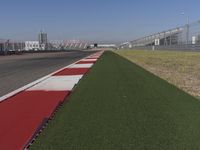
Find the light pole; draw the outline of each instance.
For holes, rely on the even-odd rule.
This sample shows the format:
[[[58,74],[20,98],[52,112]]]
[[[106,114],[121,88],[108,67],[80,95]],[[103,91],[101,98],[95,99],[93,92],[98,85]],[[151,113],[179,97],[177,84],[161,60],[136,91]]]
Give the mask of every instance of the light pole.
[[[189,20],[189,16],[187,16],[186,29],[186,44],[189,44],[189,27],[190,29]],[[185,12],[182,12],[181,15],[185,16]]]

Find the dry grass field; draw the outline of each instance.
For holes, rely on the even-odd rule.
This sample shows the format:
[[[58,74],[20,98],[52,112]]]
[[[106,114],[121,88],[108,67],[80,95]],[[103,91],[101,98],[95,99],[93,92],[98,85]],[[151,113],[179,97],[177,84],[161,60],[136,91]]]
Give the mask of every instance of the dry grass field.
[[[178,87],[192,95],[198,98],[200,98],[200,53],[198,52],[181,52],[175,51],[171,52],[167,51],[155,51],[135,50],[119,50],[115,52],[133,62],[149,71],[165,80],[166,80],[170,83],[173,84]]]

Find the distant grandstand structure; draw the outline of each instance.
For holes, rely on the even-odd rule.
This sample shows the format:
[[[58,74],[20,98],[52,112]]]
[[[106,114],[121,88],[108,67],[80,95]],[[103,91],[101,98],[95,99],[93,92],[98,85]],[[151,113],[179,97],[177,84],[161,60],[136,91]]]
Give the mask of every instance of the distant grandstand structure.
[[[51,42],[49,43],[53,49],[59,50],[62,49],[86,49],[87,47],[88,45],[89,47],[89,42],[80,40],[51,40],[53,41],[49,41]]]
[[[172,29],[166,31],[160,32],[144,37],[128,42],[124,43],[120,45],[120,48],[127,48],[132,49],[137,48],[158,48],[185,49],[200,49],[200,21],[198,21],[196,22]]]
[[[40,45],[38,41],[15,41],[7,39],[0,39],[0,54],[6,54],[17,53],[23,51],[29,51],[52,50],[82,50],[87,48],[90,44],[90,42],[78,40],[53,40],[45,43],[44,46],[46,48],[42,48],[39,46],[37,45]],[[29,47],[26,46],[29,45]],[[42,43],[41,45],[43,45]]]

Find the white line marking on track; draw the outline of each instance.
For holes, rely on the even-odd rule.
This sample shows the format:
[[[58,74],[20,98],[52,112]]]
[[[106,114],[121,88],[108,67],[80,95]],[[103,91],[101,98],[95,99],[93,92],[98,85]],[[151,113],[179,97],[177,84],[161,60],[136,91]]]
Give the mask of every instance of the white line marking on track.
[[[92,64],[75,64],[69,67],[70,68],[90,68],[94,65]]]

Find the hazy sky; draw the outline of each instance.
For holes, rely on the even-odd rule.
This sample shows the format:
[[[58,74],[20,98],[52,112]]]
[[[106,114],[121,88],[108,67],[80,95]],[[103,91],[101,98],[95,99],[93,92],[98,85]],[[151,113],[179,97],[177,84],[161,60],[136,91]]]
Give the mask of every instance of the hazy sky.
[[[41,29],[48,33],[49,39],[79,39],[95,41],[110,41],[108,42],[133,40],[139,37],[170,28],[185,24],[188,16],[190,17],[190,21],[192,22],[200,19],[200,0],[0,0],[0,38],[7,38],[19,40],[33,40],[37,39],[37,34]],[[185,16],[180,15],[182,11],[185,11]]]

